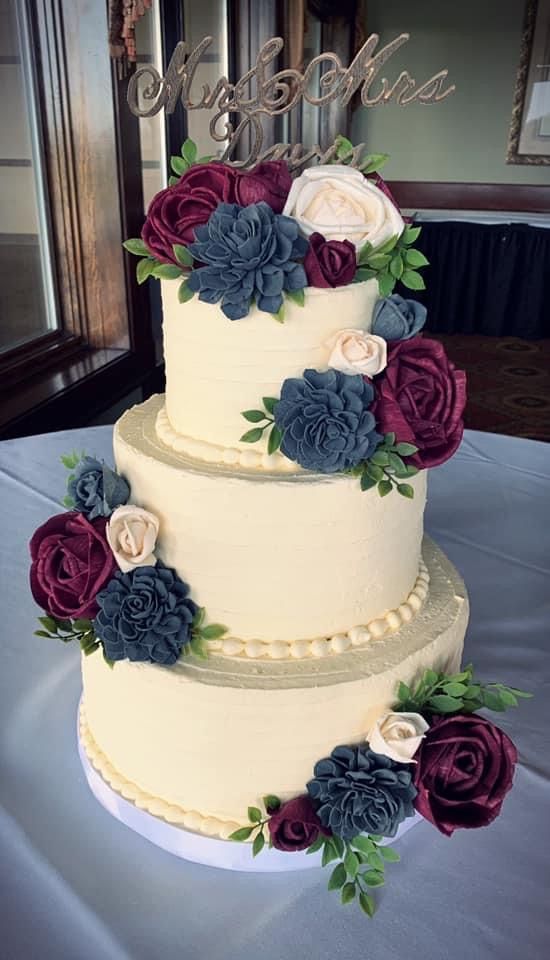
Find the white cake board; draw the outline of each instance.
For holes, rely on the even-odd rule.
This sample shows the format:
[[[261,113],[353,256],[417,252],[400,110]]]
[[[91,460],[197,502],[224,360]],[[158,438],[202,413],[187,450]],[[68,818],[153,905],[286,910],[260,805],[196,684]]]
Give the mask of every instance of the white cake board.
[[[169,823],[162,819],[140,809],[113,790],[90,763],[77,730],[79,755],[86,778],[93,794],[100,803],[111,815],[149,841],[176,856],[193,862],[224,869],[257,872],[276,872],[308,869],[321,866],[321,851],[310,855],[303,852],[289,853],[266,847],[255,859],[252,855],[252,845],[248,843],[239,843],[206,836]],[[393,843],[423,818],[418,814],[401,823],[395,838],[386,842]]]

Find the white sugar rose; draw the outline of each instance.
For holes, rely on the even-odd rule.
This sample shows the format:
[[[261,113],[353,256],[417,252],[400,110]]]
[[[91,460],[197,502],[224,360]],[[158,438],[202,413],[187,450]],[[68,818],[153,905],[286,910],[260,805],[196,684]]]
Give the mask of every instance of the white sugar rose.
[[[381,336],[366,333],[359,329],[343,329],[327,344],[331,350],[327,366],[346,374],[359,374],[365,376],[372,377],[384,370],[387,364],[387,343]]]
[[[139,566],[153,566],[157,563],[154,551],[159,530],[159,522],[156,516],[142,508],[129,504],[116,508],[113,512],[106,527],[106,536],[117,563],[121,571],[127,572]]]
[[[396,761],[405,763],[416,762],[412,759],[429,727],[429,725],[422,716],[416,713],[404,713],[389,713],[382,716],[376,721],[367,738],[371,750],[377,753],[382,754]]]
[[[376,185],[356,169],[345,165],[328,164],[306,169],[301,176],[294,180],[282,213],[296,219],[303,234],[308,237],[315,232],[321,233],[326,240],[350,240],[359,251],[367,241],[376,249],[392,237],[401,235],[405,225],[397,207]]]

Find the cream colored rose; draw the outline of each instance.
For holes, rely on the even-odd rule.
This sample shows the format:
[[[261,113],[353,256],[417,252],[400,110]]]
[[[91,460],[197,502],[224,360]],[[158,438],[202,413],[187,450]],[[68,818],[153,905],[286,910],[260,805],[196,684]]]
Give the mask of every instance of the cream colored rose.
[[[387,343],[381,336],[366,333],[359,329],[343,329],[327,344],[331,350],[328,362],[328,366],[346,374],[359,374],[370,377],[374,376],[384,370],[387,364]]]
[[[412,759],[421,742],[425,733],[429,729],[429,725],[422,716],[416,713],[404,713],[389,713],[382,716],[376,721],[367,738],[370,748],[375,752],[386,756],[396,761],[405,763],[416,762]]]
[[[306,169],[293,183],[282,213],[296,219],[303,234],[307,237],[318,231],[327,240],[349,240],[359,249],[368,241],[375,249],[392,237],[401,235],[405,226],[399,211],[388,197],[359,171],[346,165],[328,164]]]
[[[159,529],[159,522],[156,516],[142,508],[128,504],[116,508],[113,512],[106,527],[106,537],[119,567],[123,572],[127,572],[139,566],[153,566],[157,563],[154,551]]]

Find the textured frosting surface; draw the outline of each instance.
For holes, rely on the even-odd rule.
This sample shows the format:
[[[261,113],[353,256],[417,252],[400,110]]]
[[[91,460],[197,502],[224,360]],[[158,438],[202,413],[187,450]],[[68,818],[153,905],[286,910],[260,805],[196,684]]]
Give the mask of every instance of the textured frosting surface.
[[[362,742],[375,719],[395,703],[397,681],[410,682],[428,667],[454,672],[459,666],[469,607],[461,578],[439,549],[428,540],[423,550],[430,577],[430,593],[419,615],[397,633],[336,657],[292,663],[254,662],[213,657],[206,664],[182,660],[173,668],[122,661],[110,669],[98,653],[82,659],[85,711],[91,738],[110,770],[110,782],[131,783],[129,796],[148,795],[147,808],[161,815],[178,823],[178,814],[193,829],[203,829],[201,817],[220,821],[242,822],[248,805],[256,803],[268,792],[286,798],[302,793],[315,763],[340,743]]]
[[[129,482],[134,503],[156,514],[161,522],[157,554],[191,586],[193,599],[206,609],[210,620],[226,624],[235,638],[268,642],[328,638],[369,622],[399,607],[412,591],[419,569],[426,487],[426,470],[412,479],[416,497],[410,501],[395,494],[381,499],[375,489],[362,493],[357,478],[341,475],[323,476],[306,472],[284,475],[238,471],[197,461],[169,450],[156,438],[155,423],[163,398],[155,397],[125,413],[115,428],[114,442],[116,466]]]
[[[217,305],[203,303],[196,297],[184,304],[179,304],[177,295],[179,280],[162,280],[164,347],[166,370],[166,408],[169,422],[176,433],[224,448],[250,449],[250,445],[240,443],[239,439],[248,427],[241,415],[243,410],[260,408],[262,396],[279,396],[282,382],[288,377],[301,376],[307,367],[326,369],[330,350],[326,342],[346,326],[370,331],[374,306],[378,297],[378,282],[373,280],[328,290],[309,287],[305,289],[305,304],[302,308],[291,301],[285,301],[285,324],[279,323],[269,314],[253,308],[246,318],[230,322]],[[267,442],[261,440],[253,448],[263,453]]]

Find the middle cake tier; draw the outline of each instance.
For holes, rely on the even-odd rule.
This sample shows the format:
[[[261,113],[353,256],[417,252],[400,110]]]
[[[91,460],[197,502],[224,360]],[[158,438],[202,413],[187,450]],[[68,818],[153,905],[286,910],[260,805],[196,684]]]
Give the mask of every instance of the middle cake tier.
[[[164,398],[154,397],[124,414],[115,429],[114,443],[117,468],[130,483],[133,502],[157,515],[161,524],[157,555],[190,585],[193,599],[206,609],[209,620],[226,624],[233,639],[273,644],[305,641],[342,635],[396,611],[406,600],[415,583],[420,565],[427,470],[412,478],[414,500],[392,495],[382,498],[373,489],[362,493],[357,478],[344,475],[324,475],[302,472],[286,475],[240,471],[205,464],[175,453],[159,442],[154,425]]]

